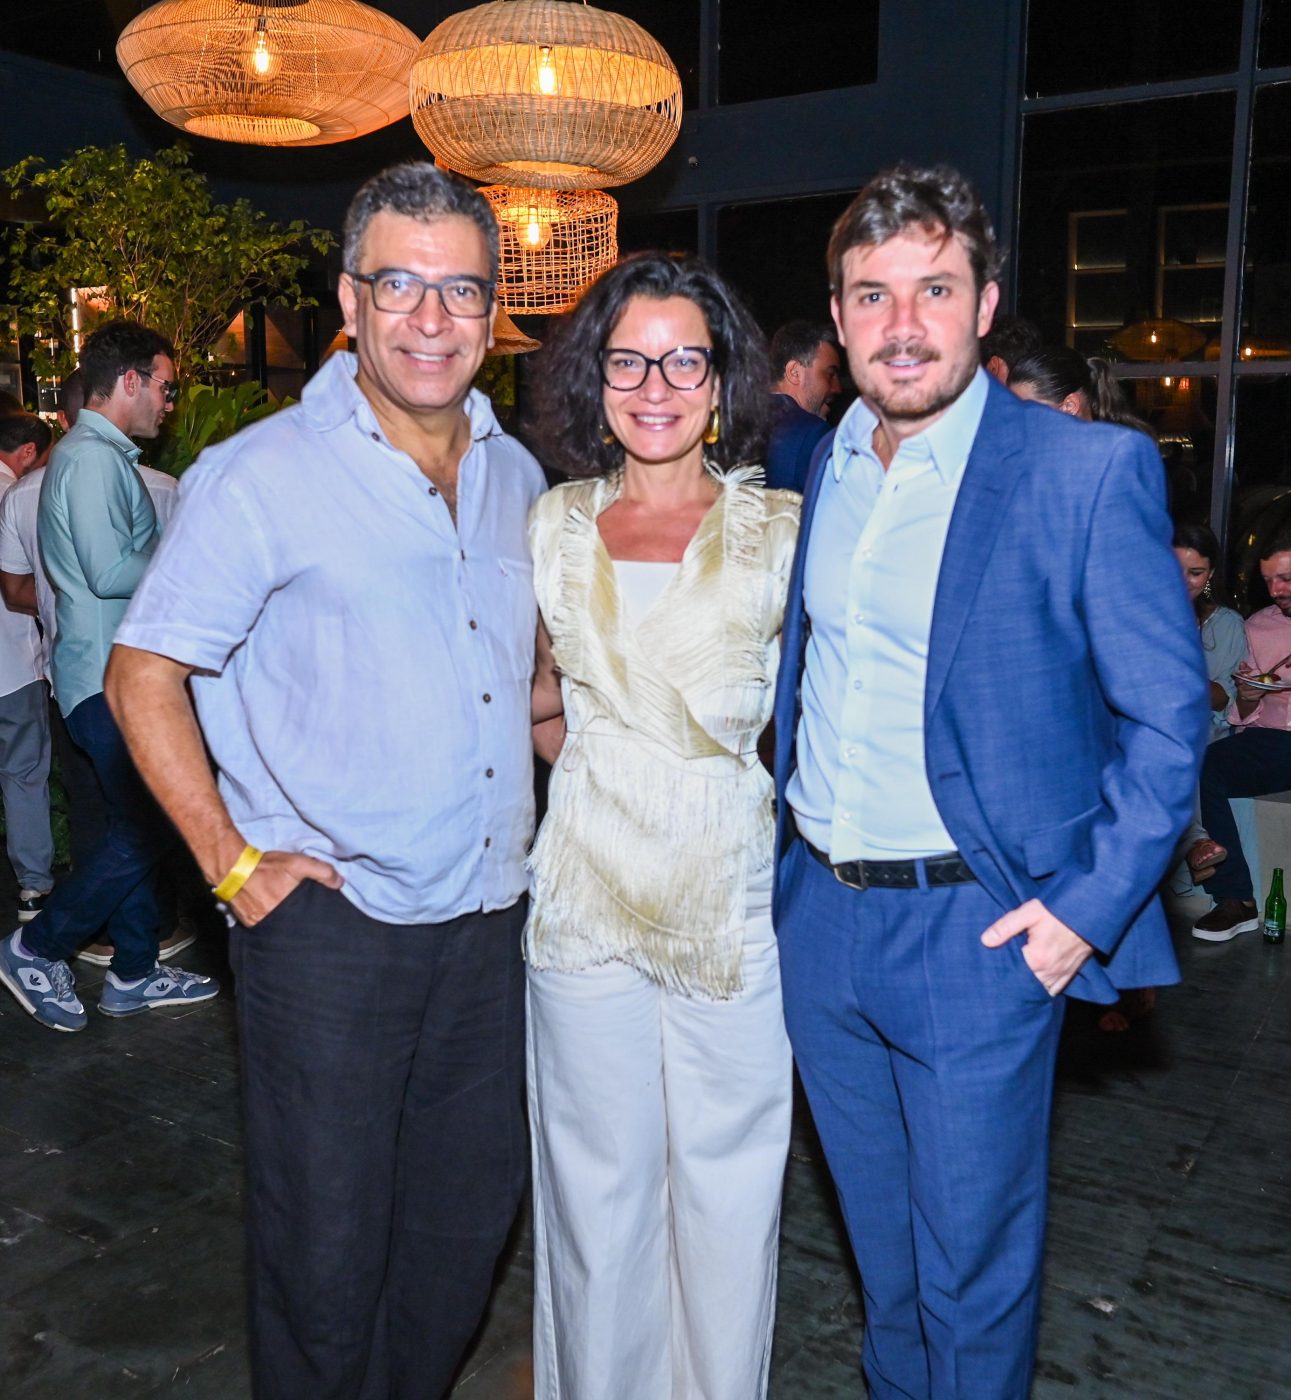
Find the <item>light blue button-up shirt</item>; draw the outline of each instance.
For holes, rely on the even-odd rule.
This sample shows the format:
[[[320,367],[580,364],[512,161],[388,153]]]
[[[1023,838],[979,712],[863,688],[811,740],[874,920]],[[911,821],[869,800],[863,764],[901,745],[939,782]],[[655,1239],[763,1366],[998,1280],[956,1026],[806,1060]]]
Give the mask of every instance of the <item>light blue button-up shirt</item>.
[[[786,793],[802,836],[837,862],[862,859],[889,860],[923,857],[949,851],[955,846],[938,813],[926,775],[923,713],[928,651],[935,595],[950,518],[987,398],[986,372],[979,370],[967,389],[926,431],[901,443],[885,473],[872,445],[877,416],[859,399],[840,422],[812,521],[805,571],[805,603],[811,626],[802,689],[802,714],[797,736],[798,766]]]
[[[546,484],[532,455],[500,430],[487,398],[474,392],[467,401],[472,440],[459,468],[457,522],[412,459],[389,443],[355,380],[355,358],[335,354],[306,388],[302,401],[203,453],[181,482],[179,507],[116,640],[198,667],[192,686],[204,735],[219,770],[221,794],[240,833],[257,848],[305,852],[334,865],[345,879],[344,894],[369,916],[393,924],[429,923],[512,904],[527,888],[523,861],[533,824],[530,700],[536,615],[527,532],[527,512]]]
[[[135,465],[141,450],[103,415],[83,408],[73,428],[55,445],[39,494],[38,535],[41,555],[55,591],[57,630],[52,655],[53,686],[61,712],[66,715],[87,698],[102,693],[104,673],[113,638],[149,562],[157,540],[157,515]]]

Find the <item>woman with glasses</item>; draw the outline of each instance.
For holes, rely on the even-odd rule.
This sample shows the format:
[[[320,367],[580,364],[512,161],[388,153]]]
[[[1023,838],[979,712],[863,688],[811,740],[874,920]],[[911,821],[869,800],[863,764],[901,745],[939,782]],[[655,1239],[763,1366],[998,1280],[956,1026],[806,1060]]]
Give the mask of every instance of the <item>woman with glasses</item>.
[[[532,896],[527,933],[530,1098],[535,1192],[535,1394],[538,1400],[753,1400],[765,1394],[773,1321],[779,1203],[790,1128],[791,1075],[770,909],[773,833],[772,786],[756,747],[771,712],[781,619],[798,524],[798,496],[760,487],[768,367],[761,335],[730,289],[700,260],[649,253],[624,260],[593,286],[543,350],[539,426],[547,463],[576,477],[536,503],[530,529],[541,621],[534,709],[541,751],[553,761],[549,811],[531,854]]]

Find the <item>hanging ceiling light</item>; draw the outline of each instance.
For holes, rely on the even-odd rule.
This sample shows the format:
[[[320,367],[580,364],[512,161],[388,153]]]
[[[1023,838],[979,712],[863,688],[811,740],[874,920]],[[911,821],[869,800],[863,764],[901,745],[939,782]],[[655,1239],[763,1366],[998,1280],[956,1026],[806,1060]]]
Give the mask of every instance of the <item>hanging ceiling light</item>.
[[[410,73],[409,94],[415,128],[440,163],[480,181],[516,181],[533,188],[568,189],[619,185],[638,178],[654,167],[674,143],[681,123],[682,101],[679,73],[668,54],[641,26],[622,16],[569,0],[492,0],[443,20],[419,48]]]
[[[480,188],[499,222],[498,304],[507,312],[522,314],[558,314],[574,306],[588,285],[617,261],[617,200],[597,190],[550,190],[489,186]]]
[[[524,334],[499,305],[496,311],[492,327],[494,345],[486,352],[487,356],[495,357],[528,353],[541,348],[541,342]]]
[[[406,114],[408,69],[419,42],[410,30],[385,14],[355,0],[159,0],[124,27],[116,47],[117,60],[129,82],[160,117],[192,134],[228,141],[266,145],[320,145],[351,139],[387,125]]]

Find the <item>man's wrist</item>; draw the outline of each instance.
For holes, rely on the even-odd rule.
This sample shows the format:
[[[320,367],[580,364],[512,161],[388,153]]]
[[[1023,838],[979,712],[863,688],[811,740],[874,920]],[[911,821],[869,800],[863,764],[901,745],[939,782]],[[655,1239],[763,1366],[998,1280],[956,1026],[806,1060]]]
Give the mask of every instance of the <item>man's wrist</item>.
[[[240,858],[248,843],[242,834],[230,825],[227,832],[221,834],[214,846],[200,857],[198,863],[207,884],[213,888],[221,883]]]

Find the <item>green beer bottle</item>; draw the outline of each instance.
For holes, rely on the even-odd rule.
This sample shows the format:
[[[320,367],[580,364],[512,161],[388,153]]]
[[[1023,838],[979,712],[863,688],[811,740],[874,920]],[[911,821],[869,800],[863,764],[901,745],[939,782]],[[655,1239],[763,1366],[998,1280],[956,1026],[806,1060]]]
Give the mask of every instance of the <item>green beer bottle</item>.
[[[1283,890],[1283,868],[1274,868],[1269,893],[1265,907],[1263,933],[1265,943],[1279,944],[1284,941],[1285,936],[1287,905]]]

